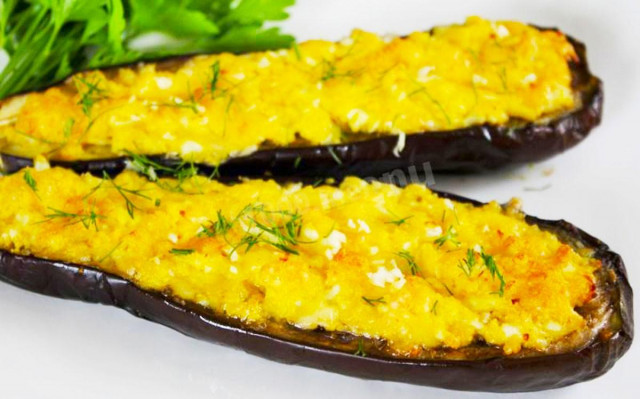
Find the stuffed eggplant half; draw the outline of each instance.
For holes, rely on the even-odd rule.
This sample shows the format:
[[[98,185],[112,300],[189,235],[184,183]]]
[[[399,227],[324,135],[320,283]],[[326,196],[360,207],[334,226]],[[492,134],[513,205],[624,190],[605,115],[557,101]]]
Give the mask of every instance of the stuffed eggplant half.
[[[526,391],[556,388],[597,377],[608,370],[629,348],[633,336],[632,295],[622,260],[603,243],[565,222],[540,220],[520,213],[516,200],[503,207],[495,202],[484,204],[436,193],[421,185],[397,186],[347,177],[340,185],[307,186],[250,179],[230,186],[198,176],[181,180],[162,179],[152,182],[131,171],[115,177],[80,175],[63,168],[29,169],[0,179],[0,279],[42,294],[113,305],[195,337],[237,347],[268,358],[366,378],[390,380],[462,390]]]
[[[105,170],[113,174],[125,168],[128,153],[151,156],[158,162],[169,166],[182,161],[196,163],[202,172],[231,176],[347,176],[376,177],[391,170],[430,163],[434,171],[476,170],[544,159],[579,143],[600,120],[602,104],[602,83],[588,71],[584,46],[556,30],[539,28],[515,22],[491,22],[474,16],[463,24],[435,28],[429,32],[417,32],[404,37],[386,38],[358,30],[342,42],[308,41],[288,50],[237,55],[229,54],[205,55],[81,73],[45,91],[19,95],[0,102],[0,151],[5,172],[19,170],[40,154],[55,164],[100,175]]]

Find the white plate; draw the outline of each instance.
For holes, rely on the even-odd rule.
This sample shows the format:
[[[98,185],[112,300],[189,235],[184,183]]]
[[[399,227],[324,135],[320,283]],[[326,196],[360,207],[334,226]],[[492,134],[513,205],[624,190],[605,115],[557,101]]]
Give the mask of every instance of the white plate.
[[[566,153],[541,164],[482,176],[436,178],[436,188],[483,200],[495,199],[504,201],[513,196],[522,197],[527,213],[546,218],[565,218],[605,241],[625,259],[632,283],[640,276],[640,249],[638,243],[640,223],[640,165],[640,87],[638,71],[640,67],[640,2],[572,0],[478,1],[468,2],[453,0],[434,2],[415,0],[299,0],[285,28],[302,40],[313,38],[339,39],[357,27],[381,33],[403,34],[441,24],[464,21],[466,16],[475,14],[490,18],[516,19],[544,26],[557,26],[587,44],[589,61],[594,72],[604,80],[606,98],[603,124],[583,143]],[[470,394],[401,384],[362,380],[300,367],[283,365],[248,355],[244,352],[194,340],[159,325],[140,320],[118,309],[44,297],[0,283],[0,398],[250,398],[395,398],[434,397],[445,398],[494,397],[486,394]],[[535,398],[631,398],[639,392],[638,372],[640,365],[639,346],[635,346],[607,375],[593,381],[554,391],[516,396]],[[527,191],[546,187],[545,191]]]

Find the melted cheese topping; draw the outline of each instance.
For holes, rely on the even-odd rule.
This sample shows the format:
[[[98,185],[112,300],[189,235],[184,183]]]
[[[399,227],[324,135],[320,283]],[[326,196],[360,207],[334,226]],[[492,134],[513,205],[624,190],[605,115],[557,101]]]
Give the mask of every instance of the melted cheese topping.
[[[554,236],[524,222],[522,214],[512,207],[503,208],[494,202],[480,208],[439,198],[425,187],[414,184],[404,188],[350,178],[338,187],[324,186],[279,185],[272,181],[247,181],[230,187],[198,177],[175,188],[176,181],[150,182],[132,172],[124,172],[112,182],[58,168],[0,177],[0,248],[13,252],[86,265],[116,274],[147,290],[166,292],[242,320],[258,328],[268,320],[291,323],[305,329],[320,327],[386,340],[395,353],[408,356],[421,348],[449,347],[458,348],[472,343],[477,336],[511,354],[526,348],[543,350],[573,332],[585,330],[586,322],[574,309],[593,298],[594,272],[601,264],[586,254],[579,254]]]
[[[568,61],[577,58],[573,48],[563,33],[539,30],[517,22],[492,22],[474,16],[463,24],[437,28],[432,33],[420,32],[388,40],[374,34],[357,30],[343,42],[308,41],[291,50],[234,55],[226,54],[197,56],[170,66],[151,63],[108,71],[93,71],[76,75],[63,84],[44,91],[10,99],[0,104],[0,151],[32,158],[40,154],[59,160],[90,159],[122,155],[127,151],[146,154],[175,154],[194,161],[217,164],[229,158],[251,153],[262,147],[338,143],[369,135],[403,134],[454,129],[485,123],[504,124],[513,119],[532,121],[567,111],[575,106]]]

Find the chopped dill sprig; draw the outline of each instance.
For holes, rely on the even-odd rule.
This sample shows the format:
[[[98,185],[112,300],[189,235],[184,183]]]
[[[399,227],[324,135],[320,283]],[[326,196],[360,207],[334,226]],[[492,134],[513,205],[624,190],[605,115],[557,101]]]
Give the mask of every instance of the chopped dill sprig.
[[[413,91],[408,94],[408,97],[412,97],[414,95],[422,93],[428,98],[430,102],[434,104],[440,111],[446,120],[449,127],[452,123],[450,117],[441,103],[441,102],[436,99],[429,93],[425,87],[421,87]]]
[[[407,220],[413,217],[413,215],[411,215],[406,217],[393,220],[391,220],[384,223],[389,224],[394,224],[398,226],[402,225],[402,224],[406,223]]]
[[[222,177],[221,176],[220,171],[220,164],[219,164],[214,167],[212,173],[208,176],[209,180]]]
[[[192,162],[181,161],[177,166],[169,166],[163,165],[155,161],[144,155],[133,153],[129,151],[125,151],[126,155],[130,158],[130,165],[133,170],[147,177],[149,180],[158,184],[158,186],[168,191],[179,192],[184,192],[182,186],[185,181],[197,175],[200,169]],[[178,179],[177,184],[171,185],[170,183],[158,181],[158,171],[164,176],[168,176]]]
[[[23,131],[17,129],[12,132],[20,136],[25,137],[31,140],[39,142],[45,144],[54,145],[58,145],[62,143],[63,142],[60,142],[48,140],[44,138],[37,137]]]
[[[103,262],[107,259],[112,257],[112,256],[115,252],[123,243],[121,240],[117,245],[116,245],[104,256],[100,259],[99,258],[98,263],[102,263]]]
[[[504,294],[504,289],[506,284],[504,278],[497,265],[493,256],[486,254],[483,249],[480,255],[483,261],[485,266],[489,271],[493,279],[498,278],[500,282],[500,286],[499,290],[495,293],[502,297]]]
[[[362,296],[362,298],[367,304],[371,306],[375,306],[375,304],[385,304],[386,302],[384,299],[384,297],[374,298],[368,298],[364,296]]]
[[[38,189],[36,180],[34,179],[29,170],[26,170],[23,175],[23,179],[33,192],[37,194]]]
[[[260,241],[262,233],[256,234],[246,233],[237,244],[234,245],[230,253],[231,254],[237,251],[241,247],[245,246],[245,253],[249,252],[253,246],[257,245]]]
[[[161,106],[188,109],[197,114],[200,112],[199,109],[200,105],[195,98],[193,93],[189,92],[189,97],[188,102],[178,98],[174,98],[172,103],[162,103],[157,105]]]
[[[230,95],[225,109],[225,116],[224,123],[225,123],[224,128],[224,132],[226,135],[226,130],[227,120],[228,120],[231,108],[235,101],[235,95]]]
[[[19,134],[50,145],[56,145],[56,147],[48,151],[45,155],[51,155],[59,151],[64,148],[68,144],[72,134],[73,128],[75,124],[75,118],[68,118],[63,128],[63,135],[64,139],[61,141],[51,141],[34,137],[25,133],[16,131]],[[85,130],[88,130],[91,126],[92,123],[90,123]]]
[[[323,62],[323,73],[321,77],[321,81],[325,82],[332,79],[340,77],[353,77],[357,76],[360,72],[360,70],[353,70],[340,73],[337,72],[337,68],[335,62],[331,62],[325,59]]]
[[[298,167],[299,167],[302,160],[301,156],[297,156],[295,160],[293,165],[294,169],[298,169]]]
[[[167,171],[168,168],[152,160],[144,155],[136,154],[129,151],[124,151],[131,160],[130,167],[135,171],[147,177],[150,181],[155,182],[157,181],[158,177],[156,170]]]
[[[473,250],[469,248],[468,250],[467,248],[466,258],[460,261],[459,260],[458,266],[468,277],[472,275],[471,274],[475,265],[476,261],[475,254]]]
[[[174,248],[170,250],[170,253],[175,255],[182,256],[193,254],[196,251],[193,249],[182,249]]]
[[[308,242],[299,240],[302,227],[302,216],[297,212],[268,210],[262,205],[248,204],[234,218],[230,219],[224,216],[221,210],[217,210],[217,219],[201,226],[201,230],[198,234],[199,237],[211,237],[222,236],[232,248],[231,254],[244,246],[246,254],[252,247],[260,243],[270,245],[288,254],[299,255],[299,251],[295,247],[299,244]],[[227,236],[240,219],[248,223],[248,227],[243,224],[244,236],[236,243],[232,243]]]
[[[457,238],[457,233],[453,228],[452,226],[449,226],[446,232],[440,237],[435,240],[434,239],[434,243],[438,245],[438,247],[442,247],[446,242],[450,242],[454,245],[458,246],[461,244],[460,243]]]
[[[501,67],[500,71],[498,73],[503,89],[506,93],[508,91],[507,76],[507,71],[505,67]]]
[[[103,171],[103,181],[106,181],[111,184],[125,201],[126,207],[129,215],[133,220],[134,216],[134,211],[139,209],[135,204],[129,197],[128,195],[133,195],[147,200],[151,200],[153,199],[141,193],[141,190],[134,190],[125,188],[115,183],[115,181],[108,175],[106,171]],[[98,186],[94,188],[93,192],[99,188],[102,183],[102,181]]]
[[[343,164],[342,161],[337,154],[332,146],[327,146],[327,150],[338,165],[342,165]]]
[[[220,61],[216,60],[214,64],[213,63],[211,67],[212,73],[212,77],[210,83],[209,91],[212,99],[213,99],[216,92],[218,83],[220,76]]]
[[[262,212],[269,213],[276,213],[288,218],[284,223],[279,224],[271,220],[269,220],[268,224],[260,222],[254,218],[250,218],[257,228],[274,238],[276,240],[271,240],[263,239],[262,242],[269,244],[285,252],[299,256],[299,252],[295,249],[293,247],[299,244],[299,238],[302,226],[302,218],[297,212],[293,213],[286,211],[281,211],[275,212],[262,210]]]
[[[54,213],[46,214],[44,220],[38,223],[46,222],[58,219],[68,219],[70,225],[81,223],[88,230],[92,225],[98,232],[98,228],[97,221],[99,219],[106,219],[105,215],[97,214],[92,207],[88,214],[82,213],[73,213],[64,211],[50,207],[47,207]]]
[[[218,235],[224,235],[232,228],[233,222],[228,220],[223,214],[221,210],[217,210],[217,220],[214,222],[210,222],[209,225],[202,225],[202,231],[197,236],[204,237],[214,237]]]
[[[86,90],[81,94],[81,97],[77,104],[82,106],[82,111],[87,117],[91,117],[91,111],[95,103],[106,98],[105,91],[99,87],[100,80],[98,78],[95,82],[91,82],[81,77],[78,76],[74,78],[79,93],[81,91],[77,82],[79,82],[85,86]]]
[[[415,259],[411,253],[405,250],[396,253],[396,255],[404,259],[407,263],[410,268],[410,271],[412,275],[418,275],[420,272],[420,268],[415,261]]]
[[[358,342],[358,346],[356,351],[354,354],[354,355],[364,357],[368,356],[367,355],[364,349],[364,343],[362,339],[361,338]]]
[[[325,82],[326,81],[334,78],[338,76],[336,73],[336,66],[334,62],[330,62],[324,59],[323,64],[323,74],[321,78],[321,81]]]
[[[435,315],[437,315],[437,306],[439,302],[439,300],[436,300],[434,303],[434,304],[431,309],[431,312]]]

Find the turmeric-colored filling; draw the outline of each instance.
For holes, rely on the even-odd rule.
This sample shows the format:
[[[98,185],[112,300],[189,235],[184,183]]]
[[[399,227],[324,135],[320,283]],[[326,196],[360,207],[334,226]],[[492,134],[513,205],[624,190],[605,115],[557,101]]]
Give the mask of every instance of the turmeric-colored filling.
[[[250,180],[230,186],[201,177],[179,180],[163,179],[153,182],[132,172],[102,179],[57,168],[40,170],[32,169],[0,178],[0,249],[89,266],[121,276],[147,291],[170,292],[178,298],[201,305],[259,328],[268,321],[288,323],[310,330],[317,327],[385,340],[392,350],[403,357],[425,348],[461,348],[480,338],[512,355],[525,348],[543,350],[588,327],[585,319],[574,310],[594,298],[594,274],[601,263],[559,241],[556,236],[526,223],[514,205],[504,208],[494,202],[478,207],[441,198],[422,185],[410,185],[405,188],[348,177],[340,186],[280,185],[272,181]]]
[[[248,154],[266,146],[313,145],[339,143],[371,135],[399,135],[398,155],[404,148],[403,134],[447,130],[481,124],[504,124],[512,120],[534,121],[565,112],[576,106],[568,62],[576,59],[576,53],[564,34],[554,31],[542,31],[518,22],[492,22],[473,16],[464,23],[389,39],[357,29],[343,42],[309,41],[288,50],[251,53],[243,55],[224,54],[195,56],[172,65],[149,63],[107,71],[92,71],[75,75],[62,84],[43,91],[14,97],[0,103],[0,152],[29,157],[43,155],[49,159],[66,160],[92,159],[122,155],[128,151],[145,154],[173,154],[194,161],[216,165],[229,158]]]

